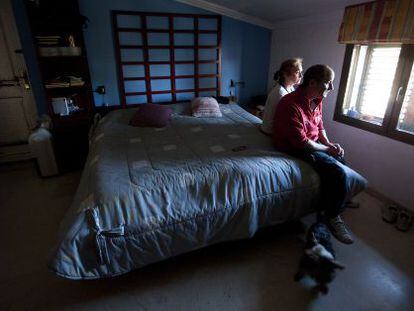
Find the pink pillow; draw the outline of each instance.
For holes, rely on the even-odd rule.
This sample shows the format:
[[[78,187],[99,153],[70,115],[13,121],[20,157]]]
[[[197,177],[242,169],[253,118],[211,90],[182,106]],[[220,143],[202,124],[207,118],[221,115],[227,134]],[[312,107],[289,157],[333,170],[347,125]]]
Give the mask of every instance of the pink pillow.
[[[139,107],[137,112],[134,114],[129,123],[129,125],[133,126],[142,127],[163,127],[167,126],[170,120],[173,110],[167,106],[154,104],[144,104]]]
[[[198,97],[193,99],[191,103],[192,111],[192,115],[195,117],[222,117],[222,114],[219,107],[217,100],[212,97]]]

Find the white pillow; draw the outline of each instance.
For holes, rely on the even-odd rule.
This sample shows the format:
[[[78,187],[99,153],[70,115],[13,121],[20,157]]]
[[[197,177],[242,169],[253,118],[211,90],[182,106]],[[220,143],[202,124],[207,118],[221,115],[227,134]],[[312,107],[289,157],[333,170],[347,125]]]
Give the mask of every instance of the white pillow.
[[[191,104],[192,110],[192,115],[195,117],[222,117],[222,114],[219,107],[217,100],[212,97],[197,97],[192,100]]]

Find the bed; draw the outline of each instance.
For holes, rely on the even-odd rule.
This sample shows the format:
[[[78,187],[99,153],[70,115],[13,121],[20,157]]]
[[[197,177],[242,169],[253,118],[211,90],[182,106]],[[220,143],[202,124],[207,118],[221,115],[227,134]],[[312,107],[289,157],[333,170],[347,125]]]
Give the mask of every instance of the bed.
[[[303,162],[276,151],[272,145],[271,138],[261,133],[258,128],[261,120],[250,114],[236,104],[221,105],[222,118],[194,118],[187,114],[189,103],[171,104],[174,111],[170,125],[164,128],[132,127],[127,124],[136,109],[124,109],[111,112],[100,121],[91,139],[89,155],[72,205],[62,222],[57,243],[48,267],[58,275],[70,279],[93,279],[120,275],[155,262],[219,242],[251,237],[261,227],[277,224],[296,219],[315,210],[318,200],[319,178],[310,166]],[[349,187],[353,195],[366,188],[366,180],[348,167]]]

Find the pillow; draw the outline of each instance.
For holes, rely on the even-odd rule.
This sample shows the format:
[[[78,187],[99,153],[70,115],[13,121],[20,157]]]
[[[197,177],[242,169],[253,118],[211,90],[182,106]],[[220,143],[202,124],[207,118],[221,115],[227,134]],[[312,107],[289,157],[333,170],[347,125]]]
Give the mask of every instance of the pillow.
[[[193,99],[191,103],[192,111],[192,115],[195,117],[222,117],[222,114],[219,107],[217,100],[211,97],[198,97]]]
[[[143,127],[163,127],[167,126],[170,120],[173,110],[170,108],[163,105],[151,104],[143,104],[133,116],[128,124],[132,126]]]

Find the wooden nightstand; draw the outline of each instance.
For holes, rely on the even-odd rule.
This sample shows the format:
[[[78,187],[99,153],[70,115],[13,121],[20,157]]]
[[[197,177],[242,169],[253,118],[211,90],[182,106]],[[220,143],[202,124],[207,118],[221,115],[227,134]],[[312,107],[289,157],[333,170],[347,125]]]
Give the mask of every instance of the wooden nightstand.
[[[252,114],[261,119],[263,119],[264,107],[265,106],[259,105],[257,106],[252,108],[248,108],[248,111]]]

